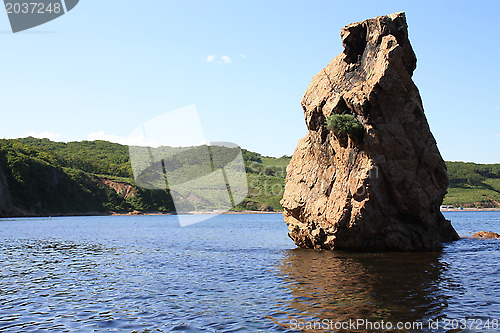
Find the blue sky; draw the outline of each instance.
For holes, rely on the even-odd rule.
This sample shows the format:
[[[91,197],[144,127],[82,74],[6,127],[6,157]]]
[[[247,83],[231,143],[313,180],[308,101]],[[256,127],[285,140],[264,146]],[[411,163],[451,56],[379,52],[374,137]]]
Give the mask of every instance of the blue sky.
[[[0,137],[47,136],[60,142],[100,138],[124,142],[135,127],[166,112],[190,105],[196,105],[207,140],[234,142],[244,148],[271,156],[291,155],[298,141],[306,132],[300,101],[313,76],[342,51],[340,29],[349,23],[399,11],[406,11],[411,42],[418,59],[414,80],[419,88],[428,120],[444,159],[488,163],[500,163],[500,68],[498,61],[500,46],[500,1],[332,1],[164,1],[82,0],[71,12],[53,21],[25,32],[11,34],[7,14],[0,14],[0,37],[2,46],[0,84],[1,113]]]

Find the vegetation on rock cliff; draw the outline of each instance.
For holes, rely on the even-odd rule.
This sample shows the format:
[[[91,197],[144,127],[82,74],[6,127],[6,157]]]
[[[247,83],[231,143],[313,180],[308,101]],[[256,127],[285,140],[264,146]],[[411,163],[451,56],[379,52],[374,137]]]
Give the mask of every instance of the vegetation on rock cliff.
[[[335,133],[340,134],[346,133],[350,135],[361,137],[363,135],[364,131],[363,127],[353,115],[347,114],[334,114],[327,118],[326,123],[327,128],[334,131]]]

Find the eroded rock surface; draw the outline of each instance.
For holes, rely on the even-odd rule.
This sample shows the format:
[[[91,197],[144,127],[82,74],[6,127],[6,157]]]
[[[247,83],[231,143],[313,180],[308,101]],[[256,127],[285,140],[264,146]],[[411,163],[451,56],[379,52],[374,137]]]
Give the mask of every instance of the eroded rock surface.
[[[108,187],[114,190],[117,194],[126,199],[132,197],[132,198],[136,196],[137,192],[137,191],[131,184],[113,181],[105,178],[97,178],[97,183],[103,186]]]
[[[303,98],[302,102],[308,133],[298,144],[288,168],[285,191],[282,201],[285,220],[289,228],[289,235],[298,246],[306,248],[361,250],[389,250],[412,251],[440,249],[442,242],[460,239],[450,222],[445,219],[439,209],[447,189],[448,181],[445,164],[439,152],[425,116],[419,92],[411,78],[416,66],[416,58],[409,41],[405,13],[397,13],[348,25],[340,31],[345,50],[314,77]],[[333,114],[352,114],[364,128],[363,137],[336,132],[327,128],[324,121]]]

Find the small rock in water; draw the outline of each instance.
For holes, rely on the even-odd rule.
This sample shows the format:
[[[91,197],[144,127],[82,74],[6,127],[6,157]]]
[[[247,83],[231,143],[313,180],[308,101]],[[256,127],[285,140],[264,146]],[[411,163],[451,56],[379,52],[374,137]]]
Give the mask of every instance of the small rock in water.
[[[480,231],[472,235],[472,238],[500,238],[500,234],[493,232]]]

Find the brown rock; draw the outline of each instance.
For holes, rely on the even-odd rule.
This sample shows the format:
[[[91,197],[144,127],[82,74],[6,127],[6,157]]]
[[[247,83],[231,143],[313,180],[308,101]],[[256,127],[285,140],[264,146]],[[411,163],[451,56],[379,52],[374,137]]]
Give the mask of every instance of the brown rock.
[[[302,102],[308,133],[298,144],[288,168],[284,197],[281,202],[284,208],[284,217],[289,229],[289,235],[299,247],[310,248],[364,250],[393,250],[410,251],[439,249],[442,242],[460,239],[450,222],[445,219],[439,209],[448,184],[446,168],[426,119],[418,90],[411,78],[416,65],[416,58],[408,38],[405,13],[397,13],[349,25],[342,29],[341,35],[345,49],[314,77],[303,98]],[[343,113],[354,115],[365,131],[363,137],[334,132],[326,127],[325,122],[330,115]]]
[[[472,238],[500,238],[500,234],[493,232],[480,231],[472,235]]]

